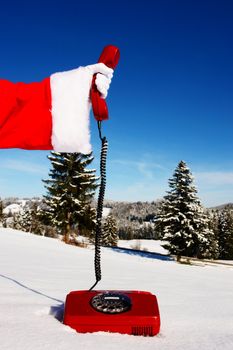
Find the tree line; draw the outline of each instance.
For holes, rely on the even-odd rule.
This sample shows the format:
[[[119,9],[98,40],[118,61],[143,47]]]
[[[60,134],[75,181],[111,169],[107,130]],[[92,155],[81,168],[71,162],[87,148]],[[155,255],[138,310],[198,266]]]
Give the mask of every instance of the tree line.
[[[120,202],[106,201],[104,205],[111,209],[111,214],[106,217],[103,224],[103,232],[102,245],[116,245],[119,239],[160,239],[164,241],[164,247],[172,254],[176,254],[178,261],[182,255],[199,258],[228,259],[233,259],[233,208],[229,206],[222,210],[207,210],[201,205],[190,169],[185,162],[180,161],[168,183],[170,188],[162,200],[151,202]],[[20,213],[12,215],[11,226],[18,229],[42,235],[53,237],[61,235],[66,243],[76,242],[77,236],[86,236],[93,242],[96,219],[96,215],[94,195],[99,185],[99,179],[96,175],[95,169],[88,169],[93,160],[93,154],[85,155],[78,153],[66,153],[52,152],[48,157],[51,163],[51,168],[49,174],[49,179],[43,180],[47,192],[42,200],[34,200],[30,205],[26,205]],[[7,221],[2,214],[1,203],[0,212],[2,223]]]

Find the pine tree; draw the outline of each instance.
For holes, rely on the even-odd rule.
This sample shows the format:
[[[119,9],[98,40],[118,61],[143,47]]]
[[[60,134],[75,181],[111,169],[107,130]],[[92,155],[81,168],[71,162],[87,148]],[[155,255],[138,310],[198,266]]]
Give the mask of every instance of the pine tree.
[[[181,161],[176,168],[172,178],[169,181],[170,190],[164,198],[164,201],[157,219],[163,229],[164,234],[163,239],[167,242],[164,246],[172,254],[177,255],[177,260],[179,260],[182,255],[190,257],[195,257],[216,258],[218,253],[218,246],[214,238],[214,234],[208,225],[208,220],[203,208],[197,196],[197,191],[193,183],[193,177],[189,169],[184,161]]]
[[[35,233],[33,234],[43,235],[43,231],[42,224],[40,220],[40,216],[39,214],[40,212],[39,207],[37,203],[33,203],[31,207],[29,209],[30,228],[30,230],[29,232]]]
[[[219,233],[219,217],[220,213],[219,210],[208,210],[207,213],[208,218],[209,222],[209,227],[214,233],[216,241],[218,241]]]
[[[80,153],[65,153],[51,152],[51,155],[48,157],[51,162],[52,168],[49,174],[50,179],[44,181],[47,191],[47,195],[45,196],[45,202],[48,207],[48,213],[47,217],[52,226],[58,227],[62,235],[64,235],[64,241],[68,243],[70,239],[70,234],[72,229],[77,228],[79,232],[83,229],[93,230],[95,223],[93,212],[90,207],[90,203],[97,187],[96,181],[95,170],[85,169],[93,160],[92,154],[84,155]]]
[[[14,213],[10,213],[13,214],[9,217],[8,215],[7,222],[7,227],[8,227],[18,230],[22,230],[21,220],[22,216],[21,217],[22,212],[18,212]]]
[[[117,246],[118,239],[117,230],[117,226],[115,218],[111,215],[108,215],[104,223],[103,228],[102,241],[102,245],[107,246]]]
[[[220,255],[219,258],[222,259],[233,259],[233,212],[230,208],[226,208],[221,212],[219,214],[218,232],[219,244]]]
[[[40,225],[39,221],[37,217],[37,206],[35,203],[30,209],[29,206],[25,206],[19,213],[14,214],[14,218],[13,222],[14,228],[20,230],[36,234],[41,234],[40,229]]]
[[[20,228],[20,230],[22,230],[26,232],[31,232],[31,216],[29,208],[24,208],[24,210],[20,213],[19,214],[17,222]]]
[[[91,204],[87,204],[84,208],[85,209],[80,212],[79,231],[80,235],[91,238],[94,234],[94,231],[96,223],[96,208],[92,207],[92,205]]]

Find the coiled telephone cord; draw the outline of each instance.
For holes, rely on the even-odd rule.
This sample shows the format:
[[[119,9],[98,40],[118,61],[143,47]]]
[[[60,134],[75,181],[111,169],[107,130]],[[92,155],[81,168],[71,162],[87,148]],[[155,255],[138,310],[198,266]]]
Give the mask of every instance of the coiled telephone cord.
[[[97,206],[97,215],[96,219],[95,238],[95,251],[94,264],[96,281],[93,285],[89,290],[91,291],[97,284],[101,279],[101,249],[102,227],[102,222],[103,208],[104,200],[106,185],[106,163],[108,146],[108,142],[106,138],[107,137],[102,137],[101,128],[101,123],[102,122],[98,121],[98,125],[99,135],[101,142],[100,168],[100,179],[101,179],[100,183],[98,199]]]

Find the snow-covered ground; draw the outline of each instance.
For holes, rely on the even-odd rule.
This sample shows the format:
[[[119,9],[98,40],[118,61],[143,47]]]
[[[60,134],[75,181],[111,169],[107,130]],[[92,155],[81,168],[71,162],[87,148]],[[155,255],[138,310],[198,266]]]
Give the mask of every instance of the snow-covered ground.
[[[72,349],[99,350],[172,350],[176,349],[189,350],[233,350],[233,268],[225,266],[198,266],[180,265],[173,261],[165,261],[138,256],[133,256],[108,249],[102,249],[103,265],[103,280],[98,284],[98,289],[130,289],[147,290],[157,295],[161,314],[161,332],[157,337],[148,338],[106,333],[80,334],[59,322],[54,315],[61,307],[64,302],[66,294],[72,290],[87,289],[94,283],[93,258],[93,250],[66,245],[58,240],[38,236],[9,229],[0,228],[0,350],[68,350]]]
[[[168,251],[161,246],[164,242],[158,240],[134,239],[132,240],[119,240],[118,243],[118,247],[133,249],[135,249],[147,251],[154,252],[162,254],[168,254]]]

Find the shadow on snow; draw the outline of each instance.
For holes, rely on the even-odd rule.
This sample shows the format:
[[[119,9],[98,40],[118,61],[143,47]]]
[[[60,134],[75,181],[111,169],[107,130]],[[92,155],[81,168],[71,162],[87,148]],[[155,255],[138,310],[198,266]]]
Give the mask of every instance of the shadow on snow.
[[[139,256],[141,257],[153,259],[165,261],[174,261],[174,260],[171,256],[163,254],[152,252],[145,251],[132,249],[128,248],[114,247],[105,247],[112,250],[118,253],[122,253],[130,255]]]
[[[63,321],[64,307],[64,302],[61,300],[57,299],[39,291],[28,286],[18,281],[17,280],[2,274],[0,274],[0,278],[1,277],[10,281],[25,289],[38,295],[42,296],[51,300],[54,301],[58,302],[60,304],[50,306],[50,309],[49,314],[51,315],[59,321],[61,322]]]

